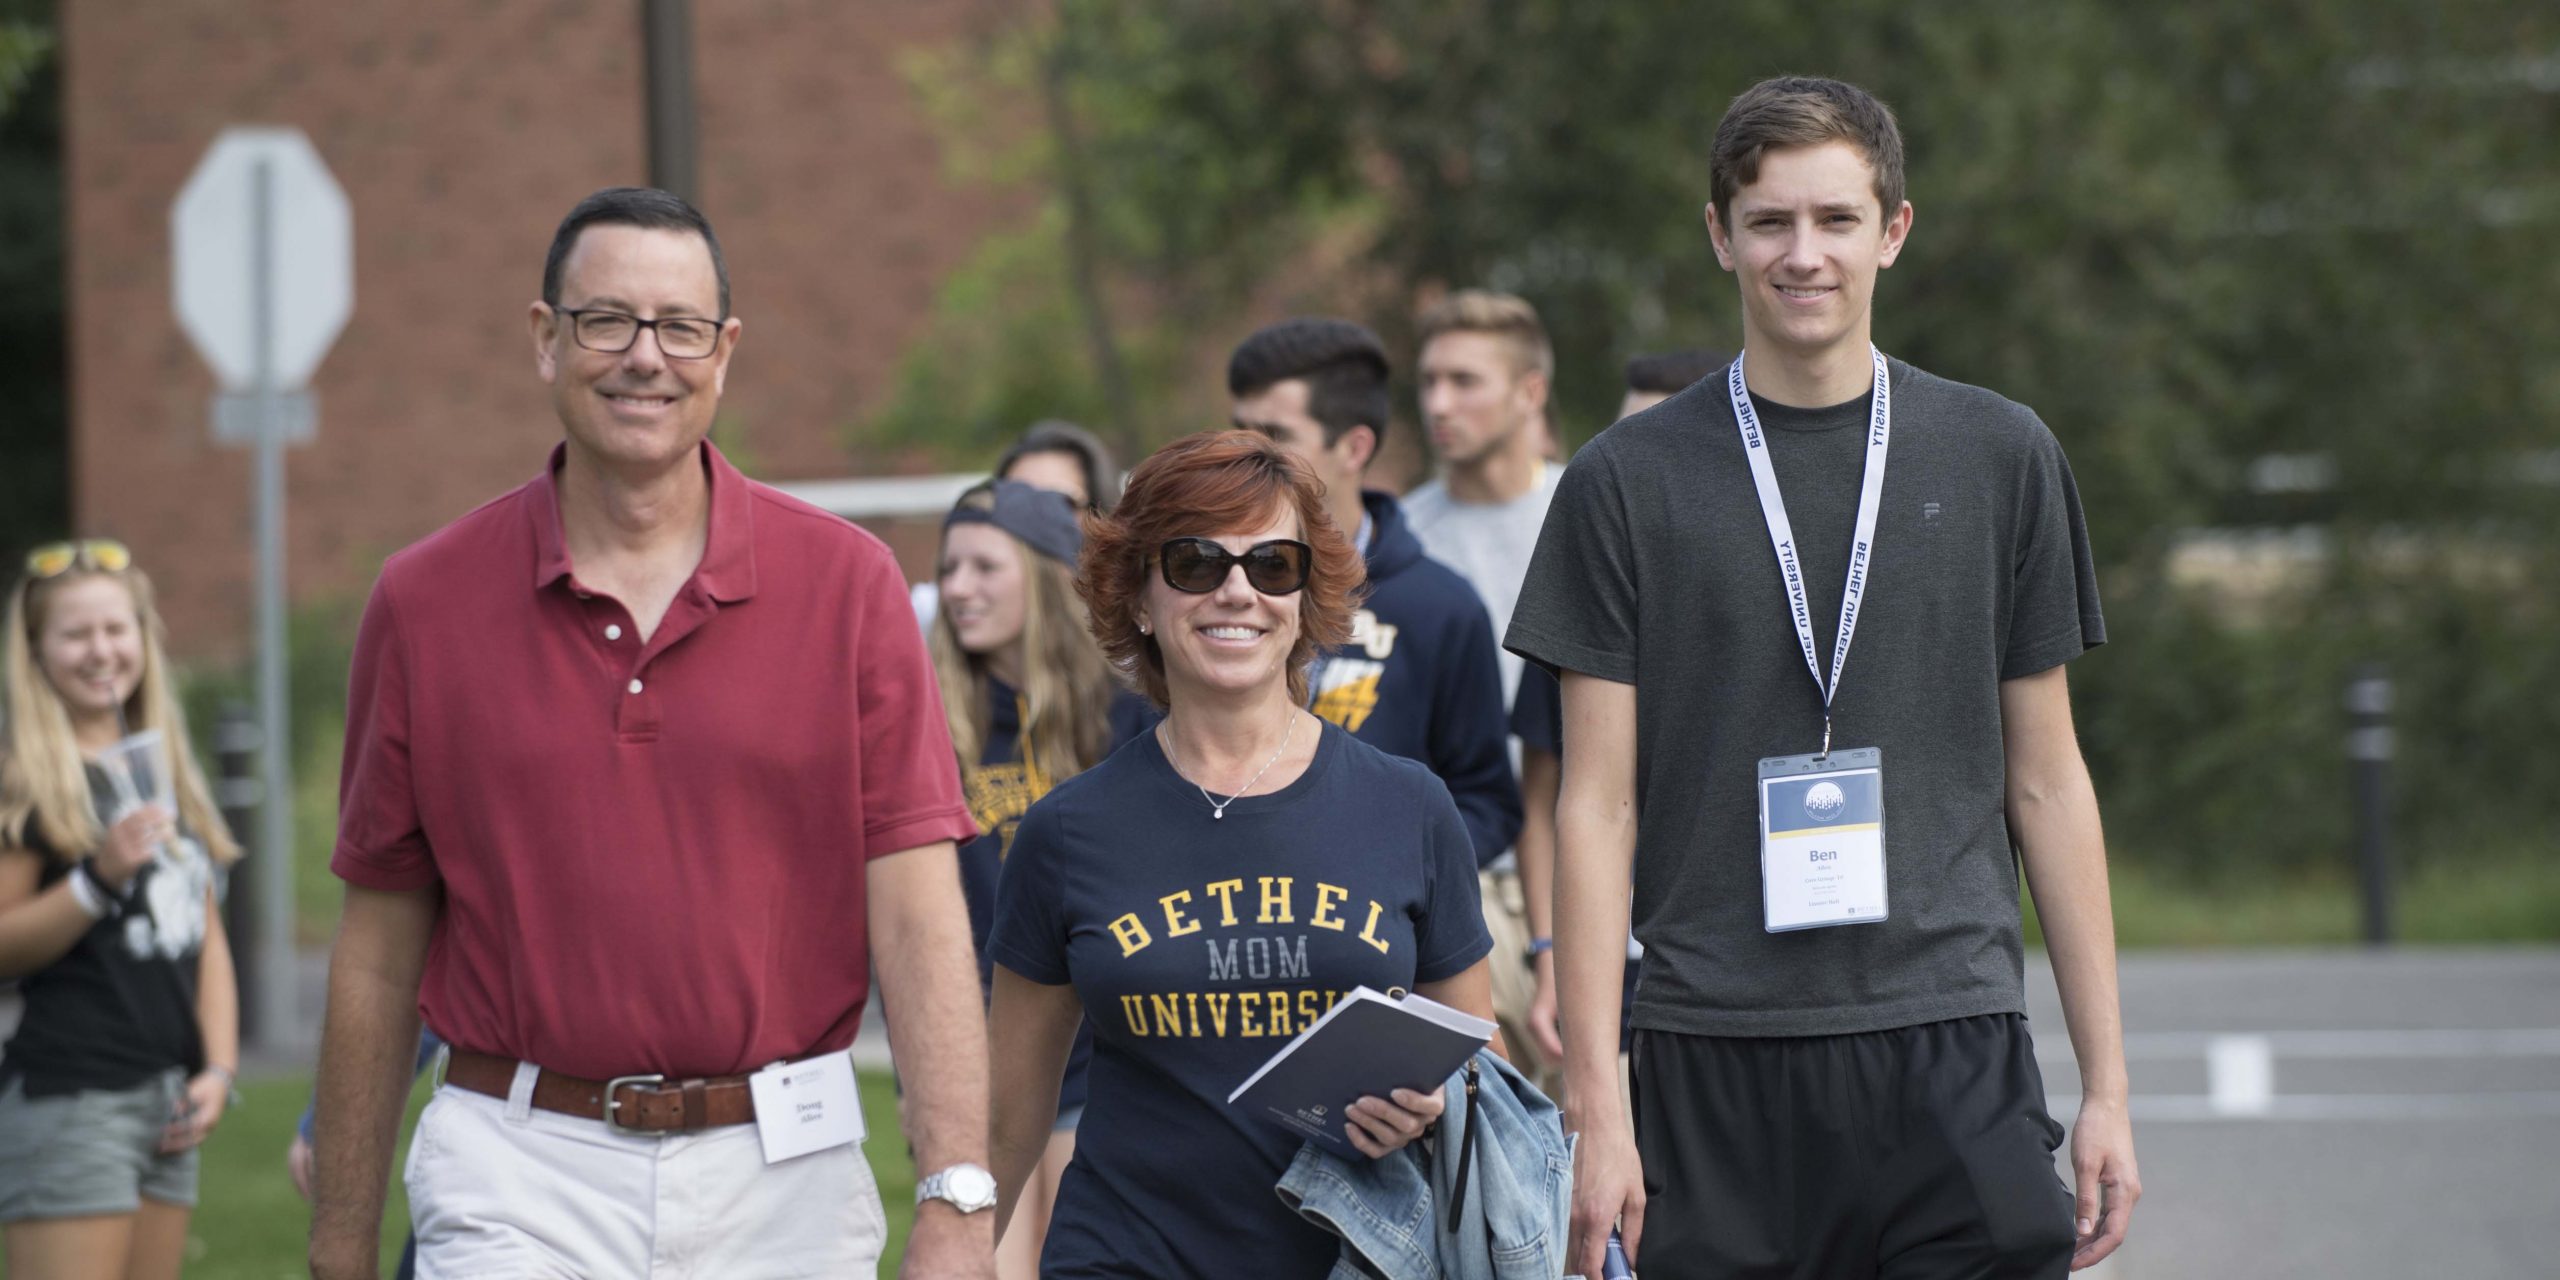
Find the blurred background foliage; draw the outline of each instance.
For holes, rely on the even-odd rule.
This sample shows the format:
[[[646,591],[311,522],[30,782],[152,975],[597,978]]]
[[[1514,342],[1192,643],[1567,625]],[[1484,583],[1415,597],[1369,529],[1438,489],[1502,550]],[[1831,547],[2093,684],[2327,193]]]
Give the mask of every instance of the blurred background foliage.
[[[1132,459],[1167,438],[1224,422],[1224,354],[1254,325],[1309,310],[1355,315],[1408,354],[1414,310],[1446,288],[1487,285],[1530,297],[1556,335],[1558,429],[1576,443],[1605,427],[1627,355],[1740,341],[1732,285],[1714,266],[1701,223],[1711,127],[1732,95],[1770,73],[1828,73],[1866,84],[1898,107],[1909,147],[1914,238],[1879,290],[1878,340],[1896,355],[2035,407],[2070,450],[2093,526],[2113,644],[2075,665],[2078,712],[2121,874],[2210,903],[2226,890],[2345,885],[2352,872],[2342,686],[2358,663],[2382,661],[2399,681],[2396,848],[2412,883],[2496,904],[2502,936],[2560,934],[2560,313],[2560,7],[2504,0],[2002,5],[1649,0],[1058,0],[1044,5],[979,4],[965,39],[897,53],[957,175],[1030,208],[951,275],[877,411],[845,426],[847,441],[957,468],[985,465],[1029,421],[1061,415],[1098,427]],[[0,546],[58,535],[67,518],[59,73],[51,0],[0,0],[0,449]],[[351,601],[308,602],[294,638],[301,862],[324,868]],[[1384,471],[1418,472],[1408,378]],[[201,681],[198,729],[238,681]]]
[[[0,0],[0,459],[0,555],[60,535],[69,517],[66,376],[68,351],[62,244],[60,65],[51,0]]]
[[[1479,284],[1527,295],[1555,333],[1558,427],[1575,442],[1606,426],[1624,358],[1645,350],[1739,342],[1735,297],[1706,246],[1707,141],[1726,101],[1764,75],[1798,71],[1853,79],[1897,106],[1908,142],[1916,231],[1879,291],[1878,341],[1898,356],[2034,406],[2068,447],[2088,504],[2114,643],[2075,667],[2083,731],[2120,861],[2190,883],[2344,873],[2350,832],[2341,689],[2358,662],[2384,661],[2399,682],[2398,852],[2416,868],[2450,861],[2549,869],[2560,859],[2560,661],[2552,587],[2560,507],[2560,261],[2560,10],[2547,5],[2285,0],[2264,5],[2052,3],[1588,3],[1581,0],[1060,0],[1033,16],[991,15],[959,45],[910,54],[907,69],[966,177],[1039,195],[1039,214],[955,276],[887,407],[852,433],[930,446],[955,465],[983,464],[1028,420],[1060,412],[1103,427],[1131,451],[1221,421],[1224,350],[1251,326],[1307,309],[1356,315],[1408,353],[1413,310],[1440,290]]]

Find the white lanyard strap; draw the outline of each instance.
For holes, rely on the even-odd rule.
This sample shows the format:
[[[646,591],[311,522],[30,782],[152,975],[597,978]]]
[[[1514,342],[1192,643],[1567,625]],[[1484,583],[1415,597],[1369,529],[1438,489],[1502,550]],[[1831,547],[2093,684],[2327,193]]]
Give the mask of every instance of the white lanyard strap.
[[[1764,432],[1745,382],[1742,357],[1737,357],[1728,373],[1728,391],[1787,594],[1791,616],[1808,668],[1824,700],[1823,756],[1830,754],[1831,710],[1855,631],[1860,605],[1867,585],[1890,438],[1889,370],[1885,356],[1871,344],[1873,386],[1862,488],[1829,677],[1822,670],[1810,621],[1806,588],[1796,542],[1770,457]]]

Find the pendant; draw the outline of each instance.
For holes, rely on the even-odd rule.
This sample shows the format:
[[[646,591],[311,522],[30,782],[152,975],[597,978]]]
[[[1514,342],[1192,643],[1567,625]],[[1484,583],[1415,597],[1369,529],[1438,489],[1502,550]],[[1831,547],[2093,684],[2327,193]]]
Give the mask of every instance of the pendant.
[[[1223,807],[1213,807],[1213,819],[1223,820]]]

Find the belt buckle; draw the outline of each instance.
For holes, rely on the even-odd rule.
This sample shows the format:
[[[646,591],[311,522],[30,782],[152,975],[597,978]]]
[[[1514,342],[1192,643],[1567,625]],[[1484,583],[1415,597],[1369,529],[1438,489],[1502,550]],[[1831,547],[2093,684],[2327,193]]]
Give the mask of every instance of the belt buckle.
[[[657,1131],[624,1125],[618,1119],[618,1109],[621,1104],[616,1095],[623,1086],[662,1085],[666,1078],[663,1074],[640,1074],[615,1077],[606,1083],[602,1100],[602,1121],[610,1131],[637,1136],[654,1136]]]

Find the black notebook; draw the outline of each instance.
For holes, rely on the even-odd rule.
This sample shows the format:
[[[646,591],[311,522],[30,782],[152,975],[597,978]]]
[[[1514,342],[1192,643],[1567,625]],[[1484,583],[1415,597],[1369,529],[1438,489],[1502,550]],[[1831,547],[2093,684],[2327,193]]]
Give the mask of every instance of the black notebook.
[[[1345,1135],[1347,1107],[1363,1096],[1387,1097],[1398,1087],[1426,1093],[1438,1087],[1494,1035],[1495,1024],[1415,994],[1388,995],[1364,986],[1352,990],[1230,1093],[1229,1102],[1340,1151],[1357,1154]]]

